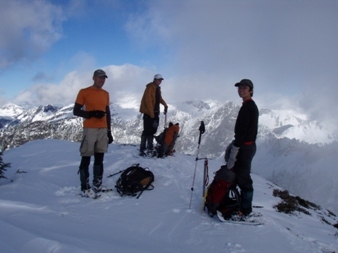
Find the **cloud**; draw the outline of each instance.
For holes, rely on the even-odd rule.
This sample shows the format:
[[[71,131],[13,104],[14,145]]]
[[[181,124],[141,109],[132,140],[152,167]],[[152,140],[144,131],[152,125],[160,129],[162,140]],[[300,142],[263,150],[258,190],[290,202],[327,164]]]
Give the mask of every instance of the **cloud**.
[[[0,90],[0,105],[6,104],[8,102],[7,99],[3,98],[4,91],[1,89]]]
[[[16,104],[29,106],[44,105],[48,104],[61,105],[67,105],[75,101],[76,90],[80,88],[87,83],[89,87],[91,82],[86,81],[82,74],[78,72],[70,72],[61,82],[57,84],[51,83],[45,83],[41,82],[25,90],[20,92],[12,101]]]
[[[0,68],[6,68],[15,63],[24,61],[28,62],[47,50],[54,42],[61,38],[62,34],[62,29],[61,24],[65,19],[61,8],[44,1],[32,0],[34,1],[16,0],[10,1],[0,1],[0,8]]]
[[[288,101],[288,107],[298,106],[315,116],[319,116],[321,110],[333,115],[335,109],[331,106],[335,102],[332,94],[338,93],[338,73],[336,69],[338,65],[338,30],[336,26],[338,19],[336,12],[338,8],[338,2],[332,1],[309,1],[305,3],[300,1],[203,1],[188,0],[184,1],[175,0],[171,1],[158,0],[148,2],[149,6],[144,12],[136,16],[131,16],[127,28],[135,37],[135,43],[141,42],[152,47],[157,44],[168,48],[175,60],[170,60],[171,66],[167,66],[165,75],[171,76],[169,93],[171,97],[180,100],[191,98],[203,99],[234,100],[238,99],[237,93],[234,89],[233,84],[243,78],[249,78],[255,83],[255,95],[268,106],[269,101],[273,102],[274,98],[268,97],[273,94],[281,101]]]
[[[74,103],[79,90],[91,86],[93,82],[92,78],[93,74],[93,70],[89,71],[88,70],[82,71],[80,70],[71,72],[65,76],[65,78],[59,83],[44,83],[42,82],[33,86],[17,95],[13,100],[13,103],[21,105],[31,105],[51,104],[63,106]],[[113,65],[102,67],[106,72],[108,76],[104,87],[110,94],[111,102],[115,102],[125,97],[128,97],[140,100],[147,83],[152,82],[154,74],[147,69],[128,64],[119,66]]]
[[[145,66],[131,64],[103,66],[109,77],[104,87],[111,92],[112,102],[126,95],[140,99],[145,86],[158,71],[166,78],[162,84],[162,92],[166,102],[171,103],[188,100],[202,100],[213,99],[221,101],[231,100],[241,103],[233,84],[245,77],[251,79],[255,86],[254,98],[261,105],[268,108],[273,107],[294,108],[309,114],[310,118],[335,121],[335,96],[338,91],[338,76],[338,30],[337,1],[268,1],[172,0],[150,0],[137,3],[133,10],[123,17],[129,20],[124,26],[132,46],[144,55],[158,55],[157,59]],[[33,1],[32,6],[24,1],[14,0],[0,3],[0,21],[13,21],[13,32],[0,22],[0,33],[8,35],[0,38],[0,63],[4,66],[40,53],[62,36],[61,26],[66,17],[87,18],[89,2],[73,1],[68,6],[61,9],[44,1]],[[73,103],[79,89],[92,84],[91,76],[94,66],[100,63],[89,54],[81,51],[71,61],[77,70],[71,69],[60,83],[48,83],[47,75],[30,89],[23,92],[17,97],[16,101],[36,100],[37,104],[46,103]],[[18,10],[15,15],[20,14],[24,20],[14,19],[7,11],[10,5],[17,5]],[[30,34],[46,35],[46,40],[32,40]],[[114,1],[113,6],[127,7],[122,2]],[[28,38],[28,45],[20,45],[23,38]],[[93,4],[105,4],[104,0]],[[112,11],[106,7],[105,12]]]

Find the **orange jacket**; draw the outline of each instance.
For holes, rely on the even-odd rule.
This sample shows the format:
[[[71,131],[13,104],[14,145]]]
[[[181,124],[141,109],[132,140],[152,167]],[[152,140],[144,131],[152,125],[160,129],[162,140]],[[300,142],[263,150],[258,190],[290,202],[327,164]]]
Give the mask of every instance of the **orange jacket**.
[[[140,107],[139,112],[149,115],[151,118],[155,118],[154,111],[156,100],[156,84],[155,84],[152,82],[147,84],[142,98]],[[160,93],[160,103],[166,107],[167,107],[167,104],[166,103],[163,99],[161,95],[161,90]]]

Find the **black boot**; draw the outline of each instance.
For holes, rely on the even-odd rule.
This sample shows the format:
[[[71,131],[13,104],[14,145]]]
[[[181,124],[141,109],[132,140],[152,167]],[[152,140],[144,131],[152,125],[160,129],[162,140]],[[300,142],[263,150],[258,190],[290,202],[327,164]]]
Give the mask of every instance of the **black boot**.
[[[140,156],[144,156],[145,154],[146,144],[146,140],[147,140],[146,136],[142,134],[141,138],[140,151]]]
[[[148,146],[147,147],[148,151],[152,151],[153,149],[153,135],[149,135],[151,136],[147,136],[147,144]]]
[[[241,212],[245,215],[249,215],[252,211],[252,206],[253,194],[253,190],[248,190],[250,191],[241,191]]]
[[[100,192],[101,190],[102,185],[103,169],[103,165],[95,165],[94,163],[93,172],[93,190],[96,192]]]
[[[152,134],[151,136],[147,136],[147,140],[148,144],[147,149],[147,156],[151,157],[155,157],[156,155],[156,151],[154,150],[153,141],[154,137]]]
[[[83,167],[79,167],[80,180],[81,184],[81,191],[84,191],[90,189],[89,180],[89,168],[85,166],[81,166]]]

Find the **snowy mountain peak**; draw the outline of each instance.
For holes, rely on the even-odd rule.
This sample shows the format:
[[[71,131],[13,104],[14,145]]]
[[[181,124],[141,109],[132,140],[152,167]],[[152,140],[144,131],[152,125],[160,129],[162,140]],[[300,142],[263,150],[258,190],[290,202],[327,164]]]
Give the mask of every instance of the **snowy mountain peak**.
[[[9,103],[9,104],[4,105],[1,109],[0,107],[0,117],[13,117],[18,115],[22,113],[24,110],[23,108],[17,105]]]
[[[205,102],[201,101],[187,101],[186,103],[189,105],[191,105],[196,108],[199,110],[197,111],[209,110],[211,108],[209,104]]]
[[[215,101],[189,101],[178,103],[173,105],[169,104],[169,108],[167,116],[167,126],[170,121],[180,123],[181,129],[180,140],[177,144],[177,150],[186,153],[192,153],[195,146],[196,128],[198,129],[199,122],[203,120],[207,128],[203,140],[208,146],[206,150],[206,154],[214,157],[220,156],[224,150],[224,146],[233,138],[233,131],[236,119],[240,106],[230,101],[224,103],[220,103]],[[80,141],[82,127],[81,125],[82,119],[73,115],[72,111],[73,105],[69,105],[60,108],[52,105],[41,106],[32,108],[25,110],[20,107],[14,105],[10,105],[0,110],[0,132],[5,139],[10,138],[9,142],[16,143],[16,135],[20,135],[20,142],[25,142],[24,138],[31,138],[30,131],[38,132],[42,129],[31,129],[40,125],[30,123],[39,122],[43,122],[49,126],[41,124],[44,129],[49,129],[48,131],[44,130],[45,138],[57,138],[54,136],[59,136],[68,140],[75,141]],[[338,139],[333,133],[317,122],[308,120],[306,115],[285,110],[273,110],[260,108],[259,127],[259,139],[275,138],[279,139],[283,138],[294,139],[307,143],[325,145]],[[138,144],[143,125],[141,115],[138,110],[137,102],[130,97],[125,98],[115,102],[110,105],[112,117],[112,128],[115,139],[118,143],[134,144]],[[161,112],[160,119],[160,126],[164,126],[164,116]],[[20,133],[14,129],[15,126],[24,128]],[[25,135],[21,132],[27,131]],[[163,108],[161,105],[161,110],[163,113]],[[10,144],[11,148],[15,144]],[[40,139],[43,136],[38,135]],[[11,115],[10,119],[7,115]]]
[[[55,106],[51,105],[48,105],[44,106],[39,106],[36,111],[38,114],[38,112],[49,113],[55,113],[59,108]]]
[[[259,124],[263,131],[267,129],[272,133],[278,138],[283,138],[296,139],[308,143],[312,144],[316,143],[321,144],[330,143],[333,141],[337,140],[337,138],[331,131],[320,124],[319,122],[315,121],[308,120],[307,116],[304,114],[289,110],[272,110],[264,108],[260,110]]]

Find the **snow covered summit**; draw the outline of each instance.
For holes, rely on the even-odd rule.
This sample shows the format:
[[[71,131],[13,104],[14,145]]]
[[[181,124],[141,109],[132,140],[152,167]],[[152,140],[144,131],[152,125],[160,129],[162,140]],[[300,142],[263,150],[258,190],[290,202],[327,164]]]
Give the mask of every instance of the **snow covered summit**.
[[[27,143],[17,148],[5,151],[3,158],[5,162],[10,162],[12,166],[5,174],[8,179],[0,179],[0,225],[3,232],[0,235],[0,247],[2,252],[11,253],[23,252],[27,253],[48,252],[70,253],[79,252],[122,252],[126,253],[151,252],[172,252],[191,253],[220,252],[303,253],[330,253],[338,251],[338,230],[334,226],[337,222],[335,215],[327,210],[311,206],[303,209],[307,212],[297,211],[290,214],[277,212],[276,206],[283,200],[273,194],[277,190],[284,190],[256,175],[253,175],[255,192],[253,204],[264,208],[255,208],[254,212],[262,214],[261,220],[265,225],[257,226],[234,225],[219,222],[216,218],[211,218],[201,210],[203,161],[198,161],[196,179],[193,192],[191,191],[192,179],[196,163],[195,157],[177,153],[172,157],[161,159],[148,159],[137,157],[137,146],[111,144],[105,158],[104,185],[113,188],[118,176],[106,178],[111,174],[124,169],[137,162],[143,167],[148,167],[155,175],[154,190],[144,192],[139,199],[128,197],[120,197],[116,191],[107,194],[96,200],[79,197],[79,177],[77,173],[80,159],[78,151],[79,143],[56,140],[39,140]],[[220,159],[209,160],[209,176],[211,181],[214,173],[222,163]],[[192,207],[188,208],[192,192]]]

